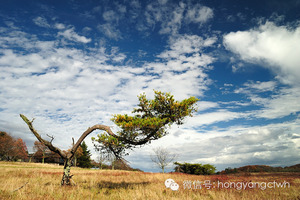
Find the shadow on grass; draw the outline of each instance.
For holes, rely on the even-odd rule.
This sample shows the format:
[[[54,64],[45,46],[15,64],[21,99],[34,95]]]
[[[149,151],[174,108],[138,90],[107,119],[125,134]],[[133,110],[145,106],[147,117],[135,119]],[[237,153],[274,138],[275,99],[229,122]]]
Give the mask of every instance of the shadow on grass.
[[[97,183],[97,187],[100,189],[105,189],[103,188],[110,189],[122,189],[120,188],[127,189],[132,189],[136,186],[141,185],[146,185],[150,184],[150,182],[146,182],[130,183],[126,182],[122,181],[124,182],[118,182],[120,183],[106,181],[102,181]]]

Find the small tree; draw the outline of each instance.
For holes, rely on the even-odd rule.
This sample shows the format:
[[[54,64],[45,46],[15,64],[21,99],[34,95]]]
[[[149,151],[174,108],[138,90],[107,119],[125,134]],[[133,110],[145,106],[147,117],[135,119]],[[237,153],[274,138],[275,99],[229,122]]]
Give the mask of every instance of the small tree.
[[[171,163],[172,163],[177,156],[176,154],[171,154],[170,151],[169,152],[167,148],[159,147],[158,147],[154,149],[153,150],[155,154],[154,155],[150,155],[152,161],[161,169],[162,169],[162,173],[164,173],[166,167]]]
[[[44,144],[42,142],[36,141],[34,143],[33,150],[35,151],[34,156],[36,158],[42,159],[42,163],[46,162],[45,161],[46,155],[46,153],[50,153],[50,151],[48,147]]]
[[[24,160],[28,158],[28,152],[27,147],[24,141],[20,138],[19,137],[16,141],[15,139],[15,150],[14,148],[15,156],[14,154],[15,159],[20,159]]]
[[[0,132],[0,159],[3,160],[10,160],[10,156],[13,151],[14,143],[14,139],[8,133],[4,132]]]
[[[104,134],[99,134],[97,139],[93,137],[91,138],[95,148],[95,150],[99,152],[100,168],[101,170],[103,162],[106,160],[111,162],[111,169],[114,170],[115,168],[115,162],[122,159],[120,158],[127,154],[123,145],[116,140],[116,139],[112,137],[108,137]]]
[[[134,116],[130,116],[126,114],[122,115],[115,115],[112,120],[119,128],[120,132],[114,133],[109,126],[101,125],[95,125],[87,129],[81,136],[71,150],[70,154],[67,154],[52,144],[52,140],[50,141],[44,140],[34,128],[32,124],[34,120],[30,121],[25,115],[20,114],[20,116],[40,142],[44,143],[50,150],[59,154],[65,161],[64,168],[64,172],[61,185],[68,184],[69,186],[71,177],[70,172],[71,163],[75,153],[79,146],[86,136],[96,130],[101,130],[106,132],[100,137],[99,142],[107,143],[108,146],[113,152],[116,157],[120,157],[119,153],[124,152],[123,149],[129,149],[146,144],[153,140],[156,140],[164,136],[168,133],[167,130],[173,123],[179,125],[183,124],[184,117],[192,116],[192,113],[196,111],[194,105],[198,100],[196,97],[191,97],[182,101],[175,101],[173,97],[170,93],[164,93],[155,91],[155,98],[152,100],[148,100],[145,94],[139,95],[139,107],[133,110]]]
[[[20,138],[16,139],[9,134],[5,132],[0,132],[0,160],[11,160],[15,161],[19,159],[23,159],[24,161],[28,156],[28,154],[27,147],[24,141]]]
[[[87,146],[85,142],[84,143],[84,140],[80,146],[82,150],[82,155],[79,157],[77,159],[78,166],[84,168],[90,168],[92,167],[91,160],[90,155],[91,157],[90,151],[89,151]]]

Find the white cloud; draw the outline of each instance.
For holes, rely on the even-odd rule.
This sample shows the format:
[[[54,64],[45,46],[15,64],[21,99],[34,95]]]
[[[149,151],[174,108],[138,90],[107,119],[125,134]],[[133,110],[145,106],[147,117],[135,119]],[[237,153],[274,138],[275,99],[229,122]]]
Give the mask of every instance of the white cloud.
[[[277,82],[271,81],[263,82],[257,81],[256,83],[252,84],[247,84],[245,85],[251,88],[255,89],[261,92],[269,91],[273,91],[275,89],[276,83]]]
[[[290,122],[249,127],[245,126],[233,126],[220,130],[218,129],[206,131],[205,133],[200,133],[195,130],[179,128],[174,126],[169,135],[151,143],[151,146],[147,146],[143,148],[143,163],[135,163],[135,166],[140,167],[142,165],[151,166],[151,160],[149,155],[154,147],[164,146],[171,152],[179,155],[178,162],[199,163],[205,164],[208,163],[216,166],[218,170],[223,170],[228,167],[240,167],[246,165],[253,165],[257,164],[279,166],[290,166],[299,162],[300,132],[299,120],[290,121]],[[141,152],[133,152],[128,158],[129,161],[134,160],[138,156],[140,157]],[[187,120],[190,121],[192,117]]]
[[[269,98],[262,98],[253,96],[251,99],[254,103],[263,105],[265,107],[260,110],[254,113],[254,116],[259,117],[270,119],[274,119],[297,114],[295,113],[300,112],[300,106],[299,102],[300,96],[300,88],[290,88],[286,89],[281,89],[278,94],[274,95]]]
[[[211,8],[204,6],[199,5],[201,4],[195,4],[197,5],[193,5],[193,7],[188,9],[185,17],[188,22],[197,23],[204,23],[208,21],[209,19],[213,18],[213,10]]]
[[[36,25],[44,28],[50,28],[51,27],[49,23],[47,22],[46,18],[42,17],[39,16],[39,17],[34,18],[33,21]]]
[[[158,32],[161,34],[169,34],[176,35],[181,27],[182,19],[183,21],[183,16],[185,5],[181,2],[178,7],[177,7],[169,14],[169,18],[168,20],[164,20],[165,15],[161,17],[162,19],[161,23],[162,21],[161,30]]]
[[[0,119],[6,119],[0,122],[7,131],[14,132],[11,127],[20,127],[15,129],[16,133],[21,135],[27,141],[27,145],[32,146],[34,138],[17,114],[22,113],[31,118],[36,118],[34,124],[44,137],[46,133],[55,136],[54,144],[64,149],[69,147],[73,137],[77,139],[87,127],[100,123],[111,125],[110,119],[113,114],[130,112],[137,103],[137,95],[144,92],[153,97],[153,89],[158,89],[167,92],[172,92],[176,98],[182,99],[192,95],[197,95],[206,89],[210,83],[206,71],[211,69],[207,66],[214,60],[200,51],[211,43],[197,36],[183,36],[183,38],[173,39],[170,44],[170,49],[164,53],[165,57],[154,63],[146,63],[140,67],[116,64],[123,61],[127,56],[114,46],[108,51],[102,47],[98,49],[92,48],[87,51],[65,46],[61,42],[60,38],[55,37],[50,41],[40,41],[37,35],[29,34],[15,30],[7,30],[7,34],[0,34],[0,44],[4,44],[0,54],[0,88],[1,94],[0,103]],[[71,28],[64,30],[65,26],[56,24],[59,34],[69,40],[80,42],[87,42],[91,40],[79,35]],[[158,73],[153,69],[158,66],[163,66]],[[186,44],[190,45],[185,50],[180,49]],[[166,55],[177,54],[178,58]],[[20,47],[20,51],[9,48]],[[116,65],[107,64],[112,62]],[[24,132],[18,130],[23,128]]]
[[[74,30],[76,28],[70,28],[62,32],[57,33],[59,34],[57,35],[62,36],[69,40],[77,42],[86,43],[92,42],[90,38],[86,38],[85,36],[81,36],[77,34]],[[59,28],[62,26],[57,27]]]
[[[102,16],[104,17],[102,18],[106,21],[110,22],[114,21],[118,21],[119,19],[119,17],[115,11],[111,10],[107,11],[105,11]]]
[[[54,26],[55,28],[61,30],[66,28],[64,24],[60,23],[56,23]]]
[[[203,48],[211,46],[216,42],[216,38],[214,37],[203,39],[202,37],[195,35],[181,35],[179,36],[170,38],[170,50],[162,52],[158,57],[169,59],[178,58],[179,56],[183,56],[186,54],[194,54],[200,53],[203,49]],[[208,63],[211,63],[213,59],[208,57],[210,56],[204,54],[200,56],[205,59],[207,58]]]
[[[270,91],[274,91],[277,84],[275,81],[270,81],[264,82],[258,81],[256,82],[248,82],[243,85],[245,86],[236,90],[235,89],[235,93],[243,93],[250,94],[260,92],[258,93]]]
[[[236,112],[232,112],[227,110],[221,109],[217,110],[219,111],[206,112],[208,113],[200,114],[196,114],[183,125],[183,127],[187,127],[191,128],[191,127],[195,128],[213,124],[219,122],[225,122],[230,121],[234,119],[242,118],[248,115],[246,114]]]
[[[154,1],[147,5],[145,13],[146,21],[146,26],[150,29],[158,25],[160,26],[159,34],[168,34],[175,35],[179,33],[182,28],[191,23],[195,23],[201,25],[205,23],[210,19],[213,18],[213,11],[210,7],[203,6],[200,4],[193,4],[181,2],[177,4],[170,2],[164,1],[163,3]],[[146,27],[139,26],[141,30],[145,30]]]
[[[190,96],[201,96],[211,83],[211,81],[208,76],[206,72],[211,70],[210,64],[214,61],[214,58],[203,53],[202,52],[203,48],[207,47],[206,44],[212,44],[211,42],[207,43],[204,39],[198,36],[194,35],[183,35],[170,40],[169,50],[164,51],[157,56],[162,59],[162,62],[146,63],[145,66],[149,72],[157,75],[152,77],[152,81],[150,82],[148,86],[155,89],[160,90],[165,89],[169,92],[173,93],[176,97],[181,99]],[[210,37],[206,40],[212,40]]]
[[[271,22],[267,21],[266,23],[261,25],[257,28],[252,29],[245,31],[232,32],[224,36],[224,44],[226,48],[239,56],[241,60],[252,63],[255,63],[267,67],[277,73],[278,77],[283,83],[292,84],[299,84],[300,76],[300,70],[299,66],[300,60],[299,54],[300,54],[300,33],[300,26],[294,27],[282,26],[278,26]]]
[[[98,30],[104,34],[106,36],[111,39],[117,40],[122,38],[121,33],[115,26],[110,23],[105,23],[107,24],[102,24],[97,26]]]
[[[248,82],[243,85],[245,86],[235,90],[235,94],[236,93],[246,94],[250,100],[253,105],[257,105],[263,107],[258,110],[254,110],[250,115],[257,118],[275,119],[297,114],[295,113],[300,112],[300,105],[297,100],[300,99],[300,89],[297,87],[291,87],[275,88],[278,84],[274,81],[261,82],[257,82]],[[269,96],[264,95],[265,92],[272,92],[275,91],[277,92]]]

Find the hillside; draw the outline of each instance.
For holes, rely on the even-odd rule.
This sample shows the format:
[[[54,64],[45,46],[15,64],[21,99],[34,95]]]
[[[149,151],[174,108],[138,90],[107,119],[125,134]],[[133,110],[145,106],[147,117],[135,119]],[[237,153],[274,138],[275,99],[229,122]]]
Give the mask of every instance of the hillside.
[[[249,165],[237,168],[228,168],[218,173],[223,174],[228,174],[244,172],[300,172],[300,164],[296,164],[296,165],[284,167],[274,167],[266,165]]]

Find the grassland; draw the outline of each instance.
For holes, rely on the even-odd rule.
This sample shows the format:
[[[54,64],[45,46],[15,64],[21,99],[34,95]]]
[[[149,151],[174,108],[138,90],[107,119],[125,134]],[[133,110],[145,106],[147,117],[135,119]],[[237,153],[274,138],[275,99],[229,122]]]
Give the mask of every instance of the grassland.
[[[62,166],[58,166],[47,164],[25,163],[0,162],[0,199],[10,200],[11,199],[63,199],[81,199],[85,200],[94,199],[107,199],[111,200],[118,199],[128,199],[132,200],[137,199],[146,200],[179,199],[177,200],[190,199],[300,199],[300,173],[279,173],[273,174],[267,173],[251,174],[225,175],[197,176],[184,174],[172,173],[167,174],[155,173],[134,172],[117,170],[97,170],[89,169],[71,168],[71,173],[74,174],[73,180],[77,184],[74,186],[67,186],[61,187],[60,182],[62,175]],[[179,189],[175,191],[165,187],[164,183],[167,178],[171,178],[179,184]],[[266,187],[268,182],[272,188],[253,187],[250,183],[265,183]],[[240,189],[232,183],[243,185],[248,187]],[[204,185],[209,182],[212,185]],[[230,183],[232,188],[228,187]],[[284,185],[283,183],[290,183]],[[281,188],[279,184],[282,184]]]

